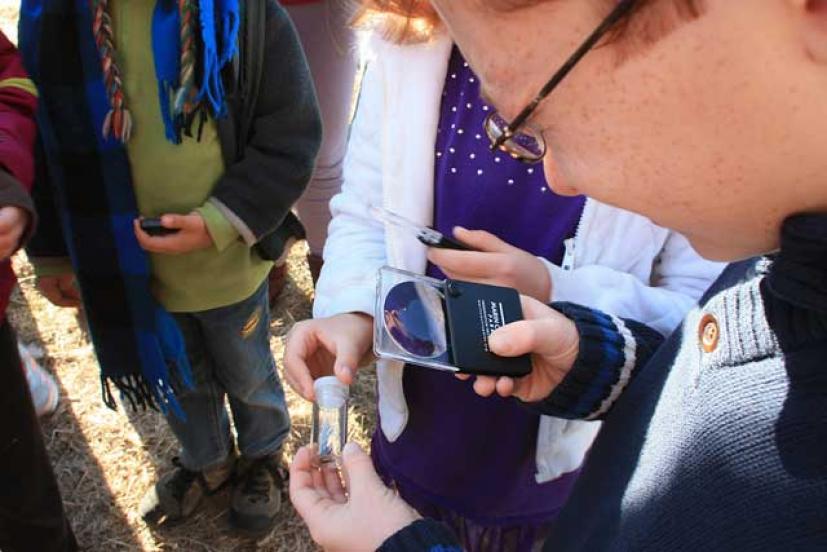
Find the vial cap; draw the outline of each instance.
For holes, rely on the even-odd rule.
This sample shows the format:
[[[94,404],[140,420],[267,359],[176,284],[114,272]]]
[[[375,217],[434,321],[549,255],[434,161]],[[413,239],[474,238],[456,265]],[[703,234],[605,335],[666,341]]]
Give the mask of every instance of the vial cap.
[[[321,406],[331,408],[337,408],[345,404],[349,396],[349,386],[343,383],[334,376],[328,376],[319,378],[314,381],[314,389],[317,403]]]

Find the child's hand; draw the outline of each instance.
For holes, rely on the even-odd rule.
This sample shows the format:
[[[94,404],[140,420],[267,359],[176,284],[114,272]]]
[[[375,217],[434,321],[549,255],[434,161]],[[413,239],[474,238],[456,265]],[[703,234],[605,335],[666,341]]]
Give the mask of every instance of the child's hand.
[[[549,301],[551,294],[551,280],[547,269],[543,262],[533,255],[501,240],[491,233],[479,230],[473,231],[458,226],[454,230],[454,236],[460,241],[476,251],[463,251],[447,249],[429,248],[428,259],[442,270],[448,278],[514,288],[522,294],[536,299],[545,303]]]
[[[19,248],[21,238],[29,222],[29,214],[26,210],[16,206],[5,206],[0,209],[0,260],[4,260],[12,255]]]
[[[476,393],[486,398],[494,393],[504,397],[514,396],[525,402],[535,402],[547,398],[569,371],[577,358],[579,351],[580,336],[574,323],[561,313],[531,298],[523,296],[521,300],[525,320],[512,323],[495,330],[489,338],[489,346],[492,352],[502,357],[515,357],[531,353],[532,363],[532,373],[521,378],[477,376],[473,386]],[[469,375],[458,375],[458,379],[469,379]]]
[[[39,277],[37,280],[37,286],[42,295],[55,305],[62,307],[70,307],[79,308],[81,305],[81,296],[76,284],[74,274],[69,273],[59,275]]]
[[[305,399],[314,400],[313,380],[323,376],[336,375],[344,384],[351,385],[357,369],[370,354],[372,349],[373,329],[373,318],[365,314],[357,313],[346,313],[330,317],[308,320],[295,324],[289,333],[286,340],[283,362],[285,369],[285,378],[292,388]]]
[[[296,510],[306,523],[314,541],[330,552],[347,552],[359,550],[376,550],[392,535],[420,518],[419,514],[405,502],[396,492],[384,485],[376,472],[370,457],[354,443],[347,443],[343,453],[343,474],[347,481],[344,486],[336,469],[319,469],[314,461],[316,452],[310,447],[303,447],[296,454],[290,468],[290,498]]]
[[[161,223],[165,228],[178,229],[177,233],[164,236],[151,236],[142,230],[138,218],[134,222],[134,230],[138,241],[142,248],[149,252],[165,254],[182,254],[205,249],[213,247],[214,243],[204,220],[198,212],[187,215],[166,214],[161,217]]]

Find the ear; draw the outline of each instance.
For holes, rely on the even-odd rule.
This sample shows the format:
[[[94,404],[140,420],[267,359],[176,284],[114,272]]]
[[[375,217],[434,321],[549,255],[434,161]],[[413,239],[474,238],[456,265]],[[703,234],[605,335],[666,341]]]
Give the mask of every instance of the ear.
[[[802,24],[801,29],[803,34],[804,44],[808,53],[814,61],[827,64],[827,0],[789,0],[799,12]]]

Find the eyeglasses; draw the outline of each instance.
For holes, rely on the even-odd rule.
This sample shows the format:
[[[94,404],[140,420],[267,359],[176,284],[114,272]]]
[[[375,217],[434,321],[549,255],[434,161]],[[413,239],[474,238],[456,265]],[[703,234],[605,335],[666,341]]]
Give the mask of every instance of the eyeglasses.
[[[535,97],[516,117],[511,123],[493,111],[484,122],[485,131],[491,143],[491,151],[501,150],[518,160],[531,164],[540,162],[546,153],[546,145],[541,133],[525,125],[525,121],[531,116],[538,106],[563,80],[580,61],[599,41],[610,29],[629,13],[637,0],[621,0],[612,11],[556,72]]]

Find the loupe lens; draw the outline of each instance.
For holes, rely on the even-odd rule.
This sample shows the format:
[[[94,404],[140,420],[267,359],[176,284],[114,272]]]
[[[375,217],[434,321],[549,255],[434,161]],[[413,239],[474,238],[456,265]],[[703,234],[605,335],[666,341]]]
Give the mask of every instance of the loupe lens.
[[[413,355],[423,358],[435,358],[447,353],[447,339],[445,327],[445,318],[442,297],[438,291],[420,282],[409,281],[398,284],[391,289],[385,298],[384,307],[384,321],[387,332],[400,348]]]

